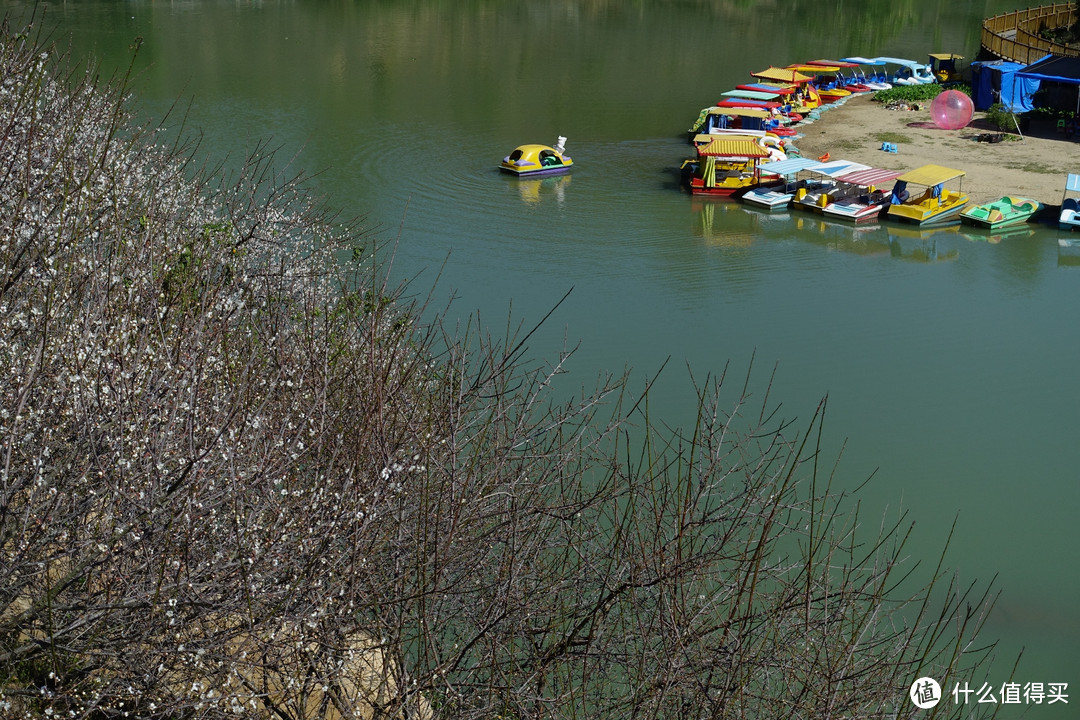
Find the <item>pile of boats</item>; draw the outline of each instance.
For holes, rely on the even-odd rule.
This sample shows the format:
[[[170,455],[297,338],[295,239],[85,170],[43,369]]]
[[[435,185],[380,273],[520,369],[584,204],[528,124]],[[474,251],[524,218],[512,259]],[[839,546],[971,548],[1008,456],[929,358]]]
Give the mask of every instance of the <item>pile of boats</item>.
[[[798,125],[816,117],[821,110],[854,94],[872,92],[901,84],[931,83],[950,76],[958,55],[935,54],[930,57],[933,66],[897,58],[850,57],[838,61],[821,60],[751,73],[753,80],[724,93],[717,104],[703,109],[688,133],[697,153],[683,163],[684,181],[694,195],[734,198],[769,212],[794,208],[812,211],[835,219],[859,223],[882,218],[926,226],[961,220],[976,226],[995,229],[1025,221],[1044,207],[1031,199],[1007,196],[993,202],[965,209],[969,199],[960,187],[964,171],[932,164],[903,173],[823,156],[817,159],[801,157],[790,141],[798,135]]]

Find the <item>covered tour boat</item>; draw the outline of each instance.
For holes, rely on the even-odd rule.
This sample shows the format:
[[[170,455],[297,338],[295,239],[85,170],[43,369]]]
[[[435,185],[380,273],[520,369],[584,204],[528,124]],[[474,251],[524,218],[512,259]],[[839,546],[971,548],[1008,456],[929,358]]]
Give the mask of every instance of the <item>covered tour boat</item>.
[[[689,181],[690,190],[693,195],[728,197],[735,196],[759,184],[761,178],[759,168],[761,160],[769,157],[769,149],[762,146],[755,137],[723,135],[698,148],[698,156],[684,164],[684,168],[691,170]]]

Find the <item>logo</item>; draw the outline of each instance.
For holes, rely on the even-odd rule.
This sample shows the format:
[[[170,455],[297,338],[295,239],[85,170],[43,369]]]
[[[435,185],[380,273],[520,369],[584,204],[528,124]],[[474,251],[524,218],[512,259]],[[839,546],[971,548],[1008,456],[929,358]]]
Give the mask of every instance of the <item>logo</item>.
[[[941,699],[941,690],[940,686],[933,678],[927,677],[923,677],[916,680],[911,686],[909,693],[910,698],[914,705],[921,709],[928,709],[934,707]]]

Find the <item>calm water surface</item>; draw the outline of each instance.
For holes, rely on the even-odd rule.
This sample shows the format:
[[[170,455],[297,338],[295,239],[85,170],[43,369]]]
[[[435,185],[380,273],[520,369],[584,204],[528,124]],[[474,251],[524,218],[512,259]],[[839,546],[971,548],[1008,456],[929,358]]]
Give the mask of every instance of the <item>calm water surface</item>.
[[[998,575],[1002,596],[986,637],[1000,638],[1004,657],[1026,648],[1015,682],[1070,682],[1071,703],[1029,708],[1029,717],[1044,720],[1072,718],[1080,701],[1080,525],[1078,361],[1080,357],[1080,256],[1061,255],[1051,229],[995,238],[952,229],[922,234],[890,225],[857,230],[804,215],[763,215],[733,204],[695,202],[678,189],[673,171],[688,150],[682,135],[700,110],[757,69],[823,57],[888,54],[923,59],[930,52],[976,53],[980,18],[1015,8],[1013,3],[916,0],[725,2],[211,2],[82,2],[46,6],[46,24],[80,56],[97,56],[106,72],[126,64],[133,38],[144,37],[134,89],[145,112],[158,117],[178,98],[191,105],[186,122],[215,156],[241,157],[261,137],[319,176],[314,183],[348,214],[365,214],[383,238],[401,237],[394,268],[425,291],[439,275],[436,297],[458,296],[455,313],[476,312],[498,330],[512,316],[536,322],[572,287],[573,292],[532,344],[533,358],[555,358],[564,343],[580,346],[561,389],[592,385],[599,371],[632,368],[636,389],[670,357],[652,406],[673,424],[687,424],[693,404],[687,366],[700,378],[730,365],[740,377],[755,356],[754,387],[762,391],[775,365],[774,394],[789,415],[806,418],[827,393],[829,434],[836,449],[846,440],[839,481],[852,487],[877,470],[864,498],[864,517],[904,507],[917,522],[913,552],[931,557],[958,517],[950,558],[962,584]],[[576,169],[563,178],[523,181],[499,175],[494,167],[511,148],[523,142],[552,143],[564,134]],[[987,677],[959,678],[976,685],[1009,680],[1009,663],[1001,662]],[[27,13],[26,3],[0,3],[7,12]],[[1019,717],[1020,706],[1003,708],[1002,718]]]

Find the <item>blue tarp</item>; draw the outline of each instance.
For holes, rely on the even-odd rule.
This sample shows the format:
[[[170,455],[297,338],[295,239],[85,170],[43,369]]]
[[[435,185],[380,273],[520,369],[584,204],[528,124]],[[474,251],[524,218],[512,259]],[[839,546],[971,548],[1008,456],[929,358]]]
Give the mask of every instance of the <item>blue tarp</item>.
[[[1022,77],[1071,84],[1080,84],[1080,58],[1051,55],[1047,55],[1037,61],[1029,65],[1018,73]]]
[[[1047,55],[1037,61],[1029,65],[1017,74],[1018,76],[1035,80],[1055,83],[1077,85],[1078,89],[1075,113],[1080,114],[1080,58],[1051,55]]]
[[[995,103],[1002,103],[1015,113],[1027,112],[1033,109],[1032,97],[1039,88],[1040,79],[1023,75],[1024,65],[1008,61],[999,60],[990,62],[971,62],[973,103],[976,110],[985,110]]]

